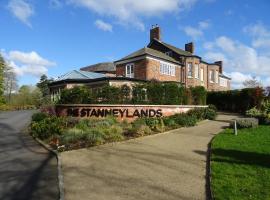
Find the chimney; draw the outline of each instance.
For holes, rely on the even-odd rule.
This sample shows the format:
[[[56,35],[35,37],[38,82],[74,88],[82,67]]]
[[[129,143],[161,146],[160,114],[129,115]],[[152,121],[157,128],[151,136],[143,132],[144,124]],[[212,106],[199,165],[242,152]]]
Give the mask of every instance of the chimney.
[[[215,64],[219,66],[219,71],[222,75],[223,71],[223,61],[216,61]]]
[[[157,25],[152,25],[152,28],[150,30],[150,43],[154,38],[161,41],[161,32],[160,27],[156,24]]]
[[[194,54],[195,50],[195,47],[193,42],[192,42],[185,44],[185,51],[187,51],[191,53],[192,54]]]

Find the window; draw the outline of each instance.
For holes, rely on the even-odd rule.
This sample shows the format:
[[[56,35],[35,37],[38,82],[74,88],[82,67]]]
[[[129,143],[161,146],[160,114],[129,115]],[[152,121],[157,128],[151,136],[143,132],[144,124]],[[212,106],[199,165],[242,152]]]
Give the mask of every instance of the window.
[[[166,75],[175,76],[175,66],[164,62],[160,62],[160,73]]]
[[[220,86],[225,87],[227,87],[227,80],[223,78],[218,79],[220,80]]]
[[[214,71],[212,70],[210,70],[209,74],[209,78],[210,82],[212,82],[213,83],[215,78],[214,75]]]
[[[126,67],[126,77],[133,78],[134,78],[134,64],[127,64]]]
[[[172,51],[168,51],[164,53],[167,54],[165,55],[172,57]]]
[[[217,71],[215,71],[215,82],[218,83],[219,79],[219,72]]]
[[[195,68],[194,66],[195,70],[195,78],[199,79],[199,68],[198,64],[195,64]]]
[[[188,77],[192,77],[192,63],[188,63]]]
[[[200,70],[200,80],[203,81],[204,81],[204,69],[202,67]]]

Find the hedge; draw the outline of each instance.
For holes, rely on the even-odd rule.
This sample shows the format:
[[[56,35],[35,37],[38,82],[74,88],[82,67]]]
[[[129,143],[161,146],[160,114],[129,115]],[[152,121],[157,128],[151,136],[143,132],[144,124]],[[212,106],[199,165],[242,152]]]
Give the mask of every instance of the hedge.
[[[132,87],[125,85],[118,87],[107,85],[100,88],[91,89],[84,87],[75,87],[71,89],[64,89],[61,93],[61,97],[58,103],[61,104],[70,104],[93,103],[120,104],[142,104],[165,105],[180,105],[185,104],[192,105],[205,105],[206,101],[206,97],[207,93],[205,89],[201,86],[190,88],[184,88],[181,84],[173,83],[164,83],[153,81],[148,83],[142,84],[137,84]]]
[[[208,92],[207,97],[207,104],[212,104],[216,106],[218,110],[236,112],[243,113],[247,110],[252,108],[256,106],[256,107],[260,108],[264,97],[263,90],[263,89],[258,87],[256,88],[247,88],[240,90],[225,91],[215,92]]]

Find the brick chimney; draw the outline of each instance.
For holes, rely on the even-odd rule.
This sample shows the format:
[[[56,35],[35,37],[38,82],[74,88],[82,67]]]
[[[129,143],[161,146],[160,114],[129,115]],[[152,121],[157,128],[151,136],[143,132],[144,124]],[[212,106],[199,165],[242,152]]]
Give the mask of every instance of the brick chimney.
[[[152,25],[152,28],[150,30],[150,40],[151,42],[154,38],[161,41],[161,31],[160,27],[156,24],[157,25]]]
[[[192,42],[185,44],[185,51],[187,51],[191,53],[192,54],[194,54],[195,50],[195,47],[193,42]]]
[[[219,66],[219,72],[222,73],[223,73],[223,61],[216,61],[215,64]]]

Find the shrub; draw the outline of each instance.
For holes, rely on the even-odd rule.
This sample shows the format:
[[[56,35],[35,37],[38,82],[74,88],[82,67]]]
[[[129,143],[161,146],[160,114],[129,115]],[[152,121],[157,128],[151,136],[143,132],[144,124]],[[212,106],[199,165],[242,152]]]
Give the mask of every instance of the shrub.
[[[165,117],[163,118],[164,124],[165,126],[172,127],[176,127],[177,125],[175,121],[176,120],[171,117]]]
[[[105,140],[110,142],[114,142],[123,140],[124,139],[123,135],[123,131],[122,127],[121,127],[118,125],[114,125],[108,128],[109,129],[105,129],[103,130],[104,134],[103,135]]]
[[[212,104],[210,104],[209,103],[208,108],[213,110],[217,112],[218,111],[216,106]]]
[[[59,104],[84,104],[91,103],[92,101],[92,94],[90,90],[90,89],[85,86],[76,86],[76,87],[69,89],[63,89],[61,92],[61,97],[58,101]]]
[[[66,118],[65,118],[53,116],[52,117],[48,117],[40,121],[35,122],[35,121],[31,123],[30,128],[31,126],[31,133],[33,136],[34,137],[41,138],[39,139],[45,140],[49,138],[54,136],[58,136],[62,134],[64,129],[66,128]]]
[[[197,122],[197,121],[196,117],[191,115],[185,114],[180,113],[182,114],[177,114],[173,116],[174,119],[177,124],[183,126],[189,127],[190,126],[195,126]]]
[[[39,122],[43,120],[48,117],[48,114],[40,112],[36,113],[35,112],[32,116],[32,121],[35,122]]]
[[[84,131],[78,128],[73,128],[66,130],[60,138],[61,145],[62,144],[68,144],[77,142],[81,140],[85,140],[87,136]]]
[[[139,136],[150,135],[152,132],[151,128],[146,125],[143,125],[136,127],[136,129],[133,129],[133,136]]]
[[[217,115],[217,112],[214,110],[210,108],[206,108],[204,111],[204,119],[207,119],[212,120],[216,119]]]
[[[262,107],[261,106],[262,101],[264,97],[263,93],[263,89],[258,87],[259,88],[246,88],[241,90],[223,91],[213,92],[209,92],[207,96],[207,104],[214,104],[218,109],[219,110],[244,113],[249,109],[256,106],[258,108]]]
[[[206,100],[207,92],[203,86],[199,86],[191,88],[190,88],[192,96],[192,101],[194,105],[204,105],[206,104]]]
[[[236,119],[237,128],[241,129],[242,128],[253,128],[258,127],[258,119],[254,118],[239,118],[241,119]],[[231,125],[232,128],[234,126],[234,122],[232,122]]]
[[[206,108],[196,108],[189,110],[187,113],[187,115],[194,116],[197,120],[201,120],[205,119],[205,112]]]
[[[260,111],[255,107],[252,108],[246,111],[246,115],[250,117],[258,117],[262,115],[262,112]]]

